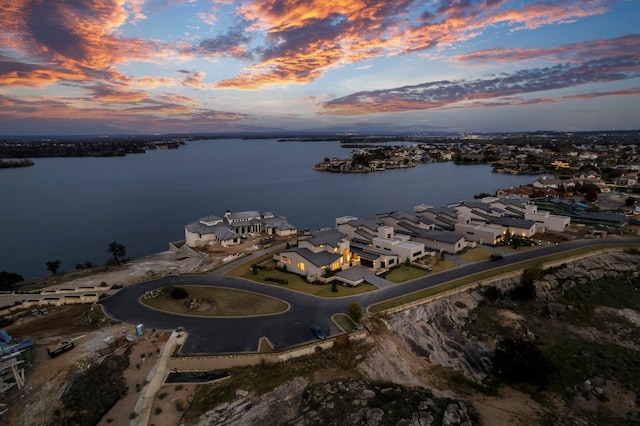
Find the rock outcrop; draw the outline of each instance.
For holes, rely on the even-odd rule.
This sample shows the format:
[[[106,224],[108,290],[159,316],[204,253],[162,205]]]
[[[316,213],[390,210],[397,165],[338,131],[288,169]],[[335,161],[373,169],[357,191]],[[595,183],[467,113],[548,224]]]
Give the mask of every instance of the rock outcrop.
[[[233,402],[221,404],[201,417],[198,426],[213,425],[254,425],[325,425],[329,426],[364,425],[369,426],[394,425],[403,426],[416,425],[470,426],[476,423],[473,409],[463,402],[450,399],[435,398],[431,393],[423,389],[412,389],[389,383],[385,384],[375,383],[364,380],[337,380],[308,386],[308,380],[298,377],[279,386],[273,391],[258,397],[244,391],[237,391]]]
[[[485,343],[468,338],[463,328],[472,320],[472,311],[486,298],[480,289],[434,300],[387,316],[383,321],[391,336],[385,336],[360,365],[363,371],[377,379],[396,380],[407,385],[426,384],[421,378],[420,370],[428,364],[438,365],[451,368],[477,380],[485,378],[491,369],[492,348]],[[558,296],[569,288],[587,281],[604,277],[617,277],[624,279],[640,274],[640,256],[628,252],[614,251],[588,256],[544,271],[543,279],[535,283],[538,298],[550,312],[560,313],[571,308],[555,302]],[[520,277],[494,280],[491,285],[506,294],[519,283]],[[416,361],[422,359],[422,365]],[[626,315],[633,316],[633,312]]]

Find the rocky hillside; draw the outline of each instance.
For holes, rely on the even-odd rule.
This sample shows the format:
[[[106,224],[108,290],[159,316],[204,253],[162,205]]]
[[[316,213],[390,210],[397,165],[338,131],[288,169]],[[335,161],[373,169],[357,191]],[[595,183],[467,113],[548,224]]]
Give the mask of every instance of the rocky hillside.
[[[491,284],[493,294],[501,295],[493,302],[488,300],[486,288],[440,299],[384,317],[377,344],[359,366],[369,378],[450,391],[457,389],[455,385],[434,380],[433,367],[438,366],[453,370],[478,383],[492,379],[492,359],[497,342],[506,337],[524,339],[542,346],[556,344],[545,337],[559,333],[563,336],[560,340],[576,339],[588,354],[592,351],[606,359],[605,352],[623,348],[637,352],[624,355],[631,360],[629,366],[620,365],[620,369],[627,368],[630,375],[640,375],[640,363],[632,361],[640,349],[640,305],[636,302],[640,288],[640,255],[636,252],[608,252],[586,257],[542,271],[534,282],[535,296],[530,302],[515,302],[508,297],[509,293],[520,284],[521,278],[497,280]],[[611,389],[627,389],[625,401],[629,404],[623,410],[599,407],[611,411],[614,419],[616,410],[624,417],[628,415],[640,424],[638,401],[629,391],[635,384],[617,382],[614,374],[609,378],[585,376],[569,386],[575,390],[572,395],[547,393],[541,395],[560,406],[553,409],[558,412],[572,412],[572,405],[565,406],[561,399],[581,395],[585,387],[589,387],[587,394],[596,395],[603,400],[614,397],[601,394],[603,387],[593,390],[593,380],[611,385]],[[601,324],[582,324],[577,320],[581,305],[587,303],[579,298],[592,299],[588,302],[593,309],[582,314],[587,318],[602,318]],[[512,402],[495,397],[493,402],[509,407]],[[608,345],[608,348],[590,349],[589,342]],[[561,369],[563,360],[552,352],[556,359],[557,369]],[[613,291],[597,280],[608,279]],[[528,422],[514,414],[510,421]],[[571,418],[581,418],[581,407],[577,414],[571,413]],[[602,296],[599,291],[612,297]],[[589,407],[594,412],[599,408]]]
[[[282,366],[296,377],[284,379],[269,392],[239,390],[224,402],[216,404],[214,394],[209,395],[210,408],[194,422],[200,425],[270,425],[276,418],[278,424],[392,425],[549,424],[640,424],[638,397],[640,386],[640,310],[640,255],[636,252],[610,252],[597,254],[544,270],[538,270],[533,281],[530,301],[512,297],[524,279],[519,277],[497,280],[484,288],[439,299],[387,316],[369,318],[367,325],[371,338],[367,346],[354,352],[341,351],[316,355],[317,370],[312,374],[291,364]],[[507,338],[525,342],[542,354],[552,367],[543,387],[496,375],[493,364],[497,347]]]

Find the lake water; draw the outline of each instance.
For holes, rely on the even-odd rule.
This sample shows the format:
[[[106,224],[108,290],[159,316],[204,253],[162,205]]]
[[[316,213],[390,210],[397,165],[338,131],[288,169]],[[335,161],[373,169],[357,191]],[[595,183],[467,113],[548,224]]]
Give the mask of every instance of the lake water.
[[[128,257],[140,257],[167,250],[169,241],[184,240],[184,225],[206,215],[222,215],[225,211],[260,210],[286,216],[298,229],[332,227],[336,217],[346,215],[364,217],[391,210],[412,210],[414,206],[423,203],[438,206],[465,199],[482,192],[493,193],[496,189],[531,183],[536,177],[494,174],[487,165],[457,166],[452,163],[425,164],[412,168],[364,174],[336,174],[314,171],[313,166],[325,157],[347,158],[352,150],[340,147],[339,142],[279,142],[275,140],[211,140],[190,142],[176,150],[162,150],[114,158],[50,158],[34,159],[35,167],[0,170],[0,271],[17,272],[27,279],[47,275],[46,261],[58,259],[62,262],[60,270],[73,270],[76,264],[86,261],[101,265],[111,256],[107,251],[109,242],[116,241],[126,246]]]

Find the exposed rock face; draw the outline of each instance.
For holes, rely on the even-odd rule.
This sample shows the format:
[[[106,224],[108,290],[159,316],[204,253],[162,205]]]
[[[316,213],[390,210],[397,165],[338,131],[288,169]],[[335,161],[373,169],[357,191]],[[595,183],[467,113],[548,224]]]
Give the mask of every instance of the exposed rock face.
[[[272,391],[260,397],[256,397],[243,390],[236,391],[236,398],[230,403],[223,403],[201,416],[198,426],[213,425],[229,425],[243,425],[268,426],[276,424],[282,425],[296,418],[305,389],[309,383],[306,379],[298,377],[277,387]]]
[[[471,320],[470,313],[484,299],[481,290],[458,294],[426,303],[391,315],[384,319],[384,323],[395,339],[382,341],[378,345],[359,367],[374,378],[399,381],[407,385],[424,384],[417,370],[425,367],[410,361],[411,356],[422,360],[426,363],[450,367],[477,380],[483,379],[491,370],[490,357],[493,351],[485,343],[468,339],[462,328]],[[556,298],[567,289],[584,282],[606,276],[623,278],[640,274],[640,261],[639,256],[623,252],[607,252],[583,258],[546,271],[543,280],[535,283],[539,300],[547,301],[547,311],[560,314],[571,307],[556,303]],[[496,280],[492,285],[505,293],[519,283],[519,278]],[[634,318],[634,313],[626,313],[628,317]],[[380,369],[384,371],[385,376],[381,377]],[[385,367],[380,368],[380,361]]]
[[[311,385],[307,379],[299,377],[281,385],[268,394],[257,396],[239,390],[234,401],[219,406],[203,415],[199,425],[336,425],[465,425],[477,424],[476,416],[468,403],[460,401],[449,391],[444,392],[436,390],[427,373],[429,365],[439,365],[452,368],[468,377],[481,380],[490,372],[492,349],[487,344],[468,337],[463,329],[473,318],[472,312],[484,298],[482,291],[472,291],[443,298],[390,315],[382,320],[381,325],[371,324],[383,330],[372,333],[376,341],[373,347],[358,365],[359,371],[370,380],[341,380]],[[640,256],[619,252],[599,254],[546,270],[542,280],[535,283],[538,301],[548,315],[561,315],[572,307],[558,302],[557,297],[567,289],[589,280],[606,276],[618,277],[622,280],[640,274]],[[603,394],[622,394],[615,383],[599,379],[593,380],[572,391],[573,405],[582,409],[594,409],[596,403],[605,405],[609,410],[621,410],[614,399],[607,401]],[[631,324],[640,324],[640,312],[628,309],[611,312],[611,308],[600,308],[602,313],[621,316]],[[496,280],[491,285],[506,293],[521,281],[517,278]],[[516,324],[519,317],[516,313],[506,310],[499,314]],[[609,338],[623,341],[626,335],[622,329],[620,335]],[[635,401],[635,394],[629,391],[627,401]],[[532,411],[523,418],[530,419],[536,414]]]
[[[441,299],[392,315],[386,322],[387,326],[404,340],[414,353],[422,357],[430,363],[453,368],[475,378],[480,379],[489,373],[491,364],[488,357],[492,353],[483,343],[470,341],[462,334],[461,330],[468,321],[470,313],[483,298],[477,291],[472,293],[463,293]]]
[[[362,380],[352,380],[348,381],[336,380],[307,387],[308,381],[299,377],[280,386],[273,391],[260,397],[255,397],[245,392],[237,392],[235,401],[221,405],[203,415],[199,425],[295,425],[300,426],[321,424],[330,426],[357,425],[377,426],[386,425],[424,425],[471,426],[474,422],[474,413],[465,403],[449,399],[436,399],[425,389],[409,389],[393,384],[381,385]]]

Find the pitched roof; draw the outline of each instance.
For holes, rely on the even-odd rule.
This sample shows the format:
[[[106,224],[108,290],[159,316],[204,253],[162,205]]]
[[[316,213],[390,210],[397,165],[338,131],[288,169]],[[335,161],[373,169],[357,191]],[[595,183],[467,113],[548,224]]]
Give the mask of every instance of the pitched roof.
[[[218,224],[213,226],[213,233],[218,240],[222,241],[231,240],[239,238],[241,236],[231,229],[225,224]]]
[[[214,225],[207,225],[199,221],[197,222],[193,222],[185,226],[185,227],[189,232],[204,235],[212,234],[221,241],[234,239],[240,237],[237,233],[232,230],[227,224],[223,223],[218,223]]]
[[[325,245],[329,245],[333,247],[338,246],[340,242],[346,238],[346,234],[343,233],[334,228],[328,229],[314,232],[307,238],[302,238],[300,239],[310,243],[315,246]]]
[[[536,222],[531,220],[522,219],[514,217],[497,217],[493,218],[492,222],[499,225],[511,227],[515,227],[523,229],[529,229],[534,226]]]
[[[316,253],[306,248],[295,247],[281,252],[282,253],[295,253],[307,260],[312,264],[317,267],[327,266],[341,258],[341,253],[332,253],[323,251]]]
[[[225,213],[225,216],[229,222],[230,221],[237,219],[256,218],[260,218],[261,216],[259,212],[257,211],[243,211],[241,212],[229,212]]]
[[[355,228],[367,228],[370,230],[375,232],[380,225],[381,227],[381,222],[376,218],[360,218],[352,220],[345,222]]]
[[[281,230],[296,230],[296,227],[288,222],[288,221],[285,217],[277,216],[267,217],[261,221],[264,223],[265,227],[278,229]]]
[[[454,244],[465,237],[461,234],[452,232],[444,231],[426,230],[412,226],[408,224],[405,224],[404,227],[410,235],[415,237],[429,239],[442,242]],[[401,230],[399,230],[398,233],[406,233]]]

